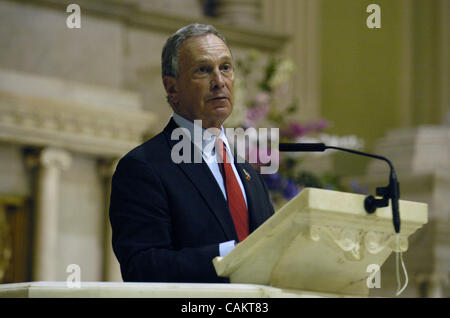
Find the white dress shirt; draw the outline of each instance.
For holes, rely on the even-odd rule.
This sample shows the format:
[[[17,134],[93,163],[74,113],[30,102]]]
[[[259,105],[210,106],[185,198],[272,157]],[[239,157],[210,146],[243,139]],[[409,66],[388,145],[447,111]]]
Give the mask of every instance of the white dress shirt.
[[[239,175],[234,164],[234,158],[230,150],[230,147],[222,126],[221,125],[220,133],[217,137],[213,134],[205,133],[206,130],[202,128],[201,132],[203,134],[201,138],[194,138],[194,123],[192,121],[188,120],[176,113],[174,113],[173,118],[177,125],[188,130],[191,136],[192,141],[202,154],[203,159],[208,166],[223,194],[226,201],[227,199],[227,193],[222,175],[220,171],[214,147],[216,138],[220,138],[224,143],[231,166],[243,194],[247,208],[248,208],[245,190]],[[220,256],[224,256],[234,248],[235,242],[234,240],[219,244],[219,250]],[[199,131],[197,127],[195,131]],[[204,137],[208,137],[205,140]]]

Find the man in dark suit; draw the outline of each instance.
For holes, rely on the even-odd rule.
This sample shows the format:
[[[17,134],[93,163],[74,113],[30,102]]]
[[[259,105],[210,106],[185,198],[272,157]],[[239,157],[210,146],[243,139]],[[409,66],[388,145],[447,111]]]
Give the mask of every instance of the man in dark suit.
[[[157,282],[227,282],[228,280],[217,276],[212,261],[216,256],[223,256],[265,221],[274,213],[265,184],[261,177],[247,162],[239,163],[231,152],[222,124],[232,111],[234,99],[233,91],[234,75],[232,54],[223,36],[212,26],[193,24],[179,30],[167,40],[162,56],[162,76],[169,103],[174,111],[173,116],[162,132],[131,151],[120,160],[113,177],[111,193],[110,210],[113,249],[119,261],[124,281]],[[200,130],[205,138],[189,140],[188,147],[175,152],[180,141],[180,128],[185,136],[191,136]],[[174,157],[186,154],[188,159],[181,163]]]

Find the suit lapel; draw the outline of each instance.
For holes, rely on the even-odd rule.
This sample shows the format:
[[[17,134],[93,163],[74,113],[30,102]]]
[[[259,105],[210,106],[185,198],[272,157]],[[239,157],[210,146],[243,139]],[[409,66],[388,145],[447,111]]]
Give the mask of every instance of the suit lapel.
[[[227,203],[216,181],[207,164],[203,161],[203,157],[201,163],[194,163],[194,151],[199,151],[192,142],[190,142],[191,150],[191,163],[182,162],[176,165],[182,170],[198,190],[203,199],[215,215],[222,227],[228,240],[238,240],[234,225],[230,213],[229,214]],[[171,135],[173,130],[178,127],[172,117],[169,123],[164,130],[164,131],[171,150],[175,144],[179,142],[178,140],[172,140]]]
[[[239,163],[235,159],[235,165],[244,187],[246,193],[248,209],[249,217],[249,227],[250,233],[255,230],[258,226],[262,224],[264,220],[260,218],[261,214],[257,211],[260,209],[259,205],[260,201],[258,198],[260,194],[255,183],[259,182],[258,181],[258,177],[254,174],[253,168],[249,167],[249,163]]]

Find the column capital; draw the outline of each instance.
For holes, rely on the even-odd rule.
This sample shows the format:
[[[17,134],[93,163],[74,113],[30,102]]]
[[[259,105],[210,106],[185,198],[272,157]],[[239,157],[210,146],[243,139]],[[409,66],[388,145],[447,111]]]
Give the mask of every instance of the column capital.
[[[41,165],[45,167],[56,167],[65,170],[69,168],[71,164],[72,160],[72,156],[69,152],[63,149],[58,148],[54,148],[48,147],[50,148],[44,148],[41,152],[39,158]]]
[[[115,171],[117,165],[120,159],[121,158],[111,158],[109,159],[99,159],[97,162],[97,166],[100,176],[104,178],[111,178]]]

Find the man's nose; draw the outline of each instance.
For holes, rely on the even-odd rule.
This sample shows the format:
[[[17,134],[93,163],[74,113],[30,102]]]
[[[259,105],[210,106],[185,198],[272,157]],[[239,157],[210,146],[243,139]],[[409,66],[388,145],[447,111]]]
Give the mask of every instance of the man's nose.
[[[212,72],[211,85],[211,89],[215,89],[224,87],[225,83],[223,75],[219,69],[217,68]]]

